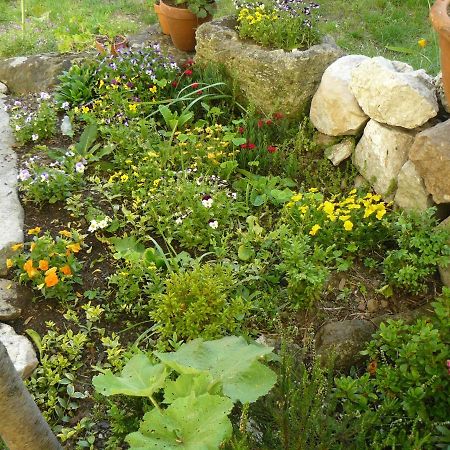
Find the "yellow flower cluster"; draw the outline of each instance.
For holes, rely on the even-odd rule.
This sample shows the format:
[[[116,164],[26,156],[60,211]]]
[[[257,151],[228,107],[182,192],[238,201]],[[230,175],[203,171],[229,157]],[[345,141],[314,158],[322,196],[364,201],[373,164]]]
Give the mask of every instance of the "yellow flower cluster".
[[[260,6],[255,9],[254,13],[247,8],[244,8],[239,11],[238,22],[245,22],[249,24],[249,25],[253,25],[263,21],[274,21],[278,20],[278,15],[274,12],[266,12],[263,7]]]
[[[363,197],[358,197],[355,189],[351,191],[347,197],[341,200],[334,197],[328,200],[323,199],[323,195],[316,193],[318,189],[312,188],[308,193],[304,194],[299,193],[292,196],[290,201],[286,205],[287,210],[293,209],[299,213],[302,220],[307,215],[316,218],[318,222],[312,226],[309,232],[310,236],[315,236],[324,225],[326,221],[331,222],[341,223],[344,230],[349,232],[353,230],[355,220],[360,220],[374,217],[378,220],[382,219],[386,213],[386,204],[382,201],[380,196],[369,193]]]

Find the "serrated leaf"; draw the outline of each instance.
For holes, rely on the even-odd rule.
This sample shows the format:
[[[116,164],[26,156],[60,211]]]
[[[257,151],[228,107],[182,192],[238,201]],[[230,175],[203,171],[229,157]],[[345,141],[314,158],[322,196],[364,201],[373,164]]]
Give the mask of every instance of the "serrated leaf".
[[[174,381],[170,380],[165,382],[164,395],[164,402],[168,404],[173,403],[178,398],[188,397],[188,396],[193,395],[197,397],[206,393],[213,394],[221,394],[221,388],[220,384],[214,382],[212,376],[206,373],[202,373],[197,375],[191,374],[182,374]]]
[[[181,374],[198,374],[204,372],[209,373],[214,380],[222,384],[224,394],[229,396],[233,401],[254,402],[266,388],[270,389],[276,381],[275,373],[260,363],[255,364],[261,358],[271,353],[273,348],[253,343],[248,344],[242,337],[229,336],[221,339],[205,342],[201,339],[197,339],[182,345],[175,353],[154,353],[158,358],[169,367]],[[261,385],[261,389],[251,389],[256,379]],[[237,384],[241,384],[242,388],[237,388]]]
[[[232,435],[232,425],[227,416],[233,407],[233,402],[228,398],[209,394],[205,394],[199,397],[192,396],[176,399],[168,408],[162,412],[156,408],[145,414],[139,430],[128,435],[125,440],[130,446],[130,450],[148,450],[152,449],[169,450],[214,450],[219,448],[222,443]]]
[[[92,381],[95,388],[98,392],[106,396],[121,394],[133,396],[142,396],[147,397],[162,388],[168,373],[167,369],[161,364],[154,365],[150,361],[147,356],[143,354],[139,354],[132,357],[125,366],[122,371],[120,376],[116,376],[109,370],[104,374],[95,376]]]

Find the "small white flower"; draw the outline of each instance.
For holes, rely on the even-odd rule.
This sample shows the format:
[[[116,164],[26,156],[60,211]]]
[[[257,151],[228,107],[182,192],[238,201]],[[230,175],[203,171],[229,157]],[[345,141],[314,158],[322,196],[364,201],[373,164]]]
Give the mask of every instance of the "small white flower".
[[[237,198],[237,193],[233,192],[231,195],[234,200],[238,199]]]
[[[70,106],[69,102],[65,101],[67,102],[63,102],[61,106],[62,109],[67,110],[71,107]]]
[[[35,141],[37,141],[39,139],[39,135],[37,134],[33,134],[32,136],[32,140]]]
[[[67,152],[66,150],[65,156],[68,157],[73,157],[75,155],[74,152],[73,152],[69,150]]]
[[[178,217],[175,221],[176,224],[178,225],[182,224],[183,221],[181,217]]]
[[[208,224],[211,228],[216,229],[218,228],[218,221],[216,220],[210,220]]]
[[[90,225],[88,229],[89,232],[93,232],[97,230],[99,227],[98,228],[98,223],[94,218],[92,221],[91,219]]]
[[[213,200],[211,196],[207,195],[205,195],[202,199],[202,205],[206,208],[211,208],[213,203]]]
[[[16,131],[18,131],[22,128],[18,125],[16,125],[15,128]]]
[[[43,100],[48,100],[52,97],[47,93],[45,92],[41,92],[40,95],[40,99]]]

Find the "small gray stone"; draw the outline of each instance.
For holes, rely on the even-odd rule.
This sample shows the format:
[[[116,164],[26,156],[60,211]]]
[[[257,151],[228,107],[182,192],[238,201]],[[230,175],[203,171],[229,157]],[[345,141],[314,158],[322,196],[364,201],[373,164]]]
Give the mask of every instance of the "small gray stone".
[[[340,369],[346,369],[358,362],[362,357],[358,354],[363,348],[366,342],[370,340],[372,334],[375,330],[375,326],[371,322],[359,319],[328,323],[323,326],[317,333],[315,337],[315,346],[316,352],[319,357],[325,364],[332,359],[334,354],[336,367]]]
[[[9,356],[16,370],[23,379],[29,377],[37,366],[38,362],[35,351],[30,341],[24,336],[16,334],[14,330],[11,326],[1,323],[0,324],[0,340],[6,348]]]
[[[4,83],[0,82],[0,94],[7,94],[8,90],[8,88]]]
[[[378,300],[372,298],[367,301],[367,310],[369,313],[373,313],[377,311],[378,311],[380,305],[379,304]]]
[[[343,161],[351,156],[355,148],[355,142],[353,138],[347,137],[342,140],[341,142],[330,147],[325,151],[325,156],[332,162],[334,166],[337,166]]]
[[[21,315],[21,309],[17,305],[18,300],[17,289],[18,288],[17,283],[4,279],[0,279],[0,321],[6,321],[15,319]]]
[[[450,113],[450,107],[449,103],[446,98],[443,87],[442,76],[442,72],[441,72],[434,78],[434,83],[436,87],[437,97],[440,103],[444,109],[447,113]]]

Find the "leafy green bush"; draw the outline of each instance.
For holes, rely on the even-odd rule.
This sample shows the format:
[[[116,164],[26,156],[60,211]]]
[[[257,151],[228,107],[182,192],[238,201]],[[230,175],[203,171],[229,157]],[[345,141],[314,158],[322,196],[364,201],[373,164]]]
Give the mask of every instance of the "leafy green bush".
[[[61,106],[66,102],[71,106],[77,106],[89,102],[94,97],[95,77],[95,64],[86,62],[81,65],[73,64],[70,69],[59,76],[59,84],[57,87],[55,95],[55,99]]]
[[[450,262],[450,231],[443,227],[437,227],[437,221],[434,207],[423,213],[400,213],[395,220],[391,221],[390,226],[391,234],[397,242],[398,249],[388,251],[383,263],[383,270],[387,279],[392,285],[400,287],[414,293],[418,293],[426,289],[424,282],[426,278],[436,272],[437,265],[447,266]]]
[[[433,304],[436,315],[431,319],[422,318],[409,325],[401,321],[389,321],[381,326],[363,353],[371,358],[367,373],[358,377],[343,377],[336,379],[336,388],[335,395],[339,400],[346,419],[348,430],[342,430],[343,437],[355,442],[362,448],[369,446],[373,448],[434,448],[432,443],[441,443],[440,429],[448,419],[448,394],[450,388],[448,343],[450,339],[450,290],[445,287],[442,297]]]
[[[218,265],[207,264],[202,266],[197,266],[191,271],[170,274],[166,280],[166,293],[154,297],[154,309],[149,316],[156,322],[155,330],[159,332],[162,340],[171,339],[175,334],[179,339],[188,340],[199,337],[207,339],[219,337],[229,333],[239,332],[250,309],[250,303],[239,297],[234,295],[235,280],[230,270]]]

